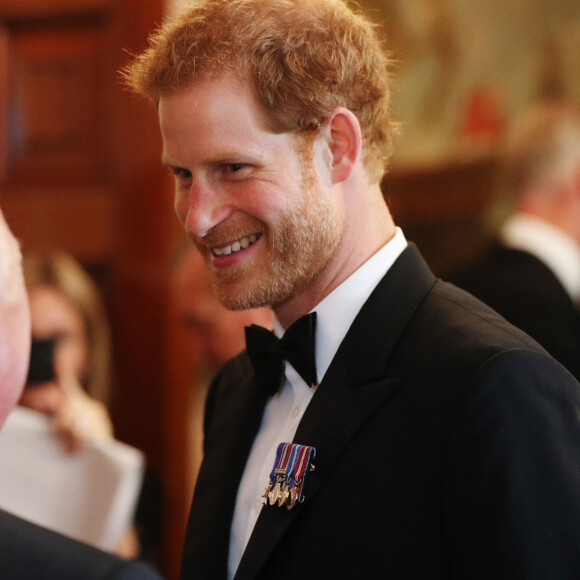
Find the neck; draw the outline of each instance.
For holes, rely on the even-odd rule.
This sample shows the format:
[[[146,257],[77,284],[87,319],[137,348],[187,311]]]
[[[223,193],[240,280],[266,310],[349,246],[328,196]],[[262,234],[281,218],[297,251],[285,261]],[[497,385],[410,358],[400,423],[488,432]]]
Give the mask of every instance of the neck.
[[[281,305],[274,307],[274,313],[282,325],[287,328],[296,320],[309,312],[372,256],[395,236],[396,229],[392,217],[384,201],[378,185],[378,190],[366,206],[361,208],[362,200],[358,197],[358,206],[354,212],[347,212],[347,218],[341,239],[336,251],[324,268],[308,286],[295,295],[291,300]]]

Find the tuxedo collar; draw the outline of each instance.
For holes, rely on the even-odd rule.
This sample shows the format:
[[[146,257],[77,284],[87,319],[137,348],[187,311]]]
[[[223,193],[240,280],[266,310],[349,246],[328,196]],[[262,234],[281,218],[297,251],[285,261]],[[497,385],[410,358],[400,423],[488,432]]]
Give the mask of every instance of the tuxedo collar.
[[[336,354],[341,343],[361,309],[379,283],[408,245],[405,236],[400,228],[396,228],[395,236],[367,260],[354,272],[319,303],[315,308],[317,315],[316,348],[316,366],[319,378],[322,380]]]

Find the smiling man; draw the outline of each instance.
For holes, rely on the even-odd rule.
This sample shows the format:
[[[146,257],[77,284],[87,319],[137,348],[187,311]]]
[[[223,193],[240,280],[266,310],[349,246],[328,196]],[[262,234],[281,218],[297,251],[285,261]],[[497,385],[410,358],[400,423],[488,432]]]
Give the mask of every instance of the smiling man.
[[[291,323],[304,308],[308,311],[359,265],[360,255],[353,256],[351,244],[339,244],[343,231],[351,230],[359,224],[347,222],[345,216],[356,198],[333,194],[331,185],[342,183],[347,173],[353,186],[367,180],[363,165],[353,162],[361,157],[361,138],[357,118],[347,108],[335,107],[319,135],[273,131],[255,98],[250,80],[228,70],[214,80],[204,80],[178,93],[159,98],[159,115],[164,144],[163,162],[174,172],[176,183],[176,211],[188,233],[204,257],[218,298],[230,309],[245,309],[267,305],[279,308],[278,315],[286,323]],[[369,247],[360,250],[372,254],[394,235],[394,226],[385,211],[380,189],[375,182],[371,198],[377,213],[367,215],[366,227],[373,231],[359,239]],[[304,302],[299,310],[284,305],[299,295]],[[325,170],[325,187],[320,182],[317,167]]]
[[[182,579],[364,578],[453,579],[576,578],[580,565],[580,385],[532,340],[473,297],[435,278],[418,252],[394,223],[380,189],[394,128],[389,115],[389,61],[370,23],[339,0],[200,0],[155,33],[149,48],[124,71],[130,86],[156,103],[163,140],[163,163],[175,174],[177,215],[204,258],[216,295],[230,309],[272,306],[277,337],[255,326],[247,329],[247,351],[226,364],[213,381],[206,406],[204,459],[195,491],[184,553]]]

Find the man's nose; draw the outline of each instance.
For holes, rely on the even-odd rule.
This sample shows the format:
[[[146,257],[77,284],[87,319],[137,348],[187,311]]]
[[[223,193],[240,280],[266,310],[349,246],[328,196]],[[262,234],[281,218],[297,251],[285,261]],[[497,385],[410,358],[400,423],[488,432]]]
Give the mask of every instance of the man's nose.
[[[224,203],[223,196],[209,184],[202,181],[197,180],[193,182],[189,191],[182,199],[176,199],[176,210],[189,236],[199,237],[203,237],[215,226],[225,219],[228,210]]]

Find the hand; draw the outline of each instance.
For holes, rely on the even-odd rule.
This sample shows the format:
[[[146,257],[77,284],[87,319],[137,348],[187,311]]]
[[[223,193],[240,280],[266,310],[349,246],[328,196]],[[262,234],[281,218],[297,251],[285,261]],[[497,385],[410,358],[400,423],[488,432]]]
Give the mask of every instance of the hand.
[[[113,428],[108,412],[104,404],[92,398],[86,393],[73,373],[61,372],[58,377],[59,385],[64,395],[62,404],[53,416],[53,426],[56,434],[60,439],[68,452],[77,452],[84,448],[86,441],[96,442],[105,441],[113,437]]]

